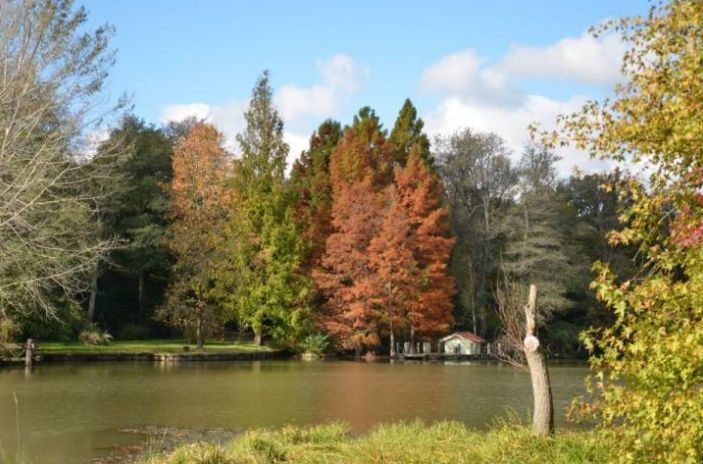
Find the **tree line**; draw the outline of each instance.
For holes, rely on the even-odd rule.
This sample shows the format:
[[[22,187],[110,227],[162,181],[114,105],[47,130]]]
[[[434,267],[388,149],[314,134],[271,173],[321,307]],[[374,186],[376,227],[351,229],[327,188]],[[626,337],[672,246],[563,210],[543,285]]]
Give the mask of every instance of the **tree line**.
[[[97,117],[92,109],[113,58],[108,45],[109,28],[99,29],[90,40],[75,34],[87,16],[67,0],[40,11],[15,3],[3,29],[7,70],[13,78],[3,92],[5,134],[3,141],[3,234],[0,297],[3,338],[70,339],[87,326],[98,326],[124,340],[185,334],[202,346],[205,337],[253,336],[255,342],[295,348],[310,334],[326,334],[339,350],[394,352],[399,343],[436,339],[453,328],[467,329],[493,340],[500,335],[496,293],[505,275],[524,286],[539,283],[542,297],[541,317],[550,324],[545,332],[554,354],[582,354],[577,333],[608,318],[588,287],[590,263],[599,258],[626,269],[629,255],[607,245],[606,231],[617,227],[619,175],[573,175],[565,181],[557,176],[555,150],[536,142],[525,147],[518,164],[500,136],[466,129],[430,140],[411,100],[406,100],[389,132],[372,109],[364,106],[347,126],[327,119],[312,133],[309,146],[286,172],[289,152],[266,72],[256,81],[245,117],[246,127],[236,138],[236,150],[227,151],[223,134],[205,121],[191,119],[158,127],[125,113],[91,154],[80,129]],[[28,18],[39,18],[66,37],[59,51],[47,48],[43,31],[26,31],[45,55],[24,61],[20,38]],[[86,81],[68,90],[61,86],[71,77]],[[41,74],[44,68],[64,73]],[[110,107],[103,114],[122,110]]]
[[[308,146],[285,175],[289,149],[283,138],[283,123],[274,106],[266,72],[256,82],[245,117],[246,129],[236,136],[237,152],[227,152],[223,134],[206,122],[193,119],[156,128],[128,115],[101,146],[94,160],[125,152],[100,221],[102,238],[122,243],[94,270],[97,284],[87,299],[97,306],[87,314],[103,327],[125,338],[170,335],[181,329],[201,345],[206,336],[253,336],[255,341],[293,348],[310,334],[324,333],[342,350],[393,352],[401,341],[435,340],[456,326],[493,339],[500,335],[496,293],[505,275],[524,286],[537,282],[541,291],[541,318],[550,324],[545,334],[555,354],[579,355],[578,333],[586,327],[608,319],[589,289],[591,262],[600,258],[626,269],[630,255],[607,245],[606,232],[617,226],[619,174],[575,175],[564,181],[556,173],[557,154],[547,147],[536,143],[525,147],[518,164],[500,137],[467,129],[430,141],[411,101],[405,101],[390,132],[370,107],[362,108],[347,127],[333,120],[324,121],[312,135]]]
[[[541,316],[551,353],[571,356],[585,353],[577,334],[589,326],[607,323],[610,317],[589,288],[592,261],[610,262],[624,275],[632,271],[631,251],[609,246],[607,232],[620,227],[617,213],[625,180],[620,173],[557,175],[557,150],[537,140],[524,147],[519,162],[500,136],[467,129],[430,139],[411,101],[406,99],[389,131],[370,107],[363,107],[348,125],[327,119],[311,134],[309,146],[286,171],[289,148],[283,137],[283,122],[275,108],[267,72],[256,81],[245,117],[246,127],[236,138],[236,149],[226,150],[223,134],[205,121],[190,119],[157,127],[125,112],[93,152],[87,148],[84,128],[104,116],[121,112],[120,106],[94,109],[113,59],[107,26],[90,37],[77,32],[86,19],[85,11],[63,1],[37,6],[9,3],[3,26],[5,65],[10,78],[3,89],[3,205],[2,284],[0,291],[3,336],[70,339],[88,325],[98,326],[124,339],[187,335],[201,345],[206,337],[252,336],[256,342],[294,348],[310,334],[325,333],[340,350],[393,352],[399,343],[435,339],[453,328],[470,330],[489,339],[500,338],[497,293],[507,277],[524,290],[530,282],[540,285]],[[48,36],[37,24],[65,38],[48,47]],[[66,89],[63,82],[78,82]]]

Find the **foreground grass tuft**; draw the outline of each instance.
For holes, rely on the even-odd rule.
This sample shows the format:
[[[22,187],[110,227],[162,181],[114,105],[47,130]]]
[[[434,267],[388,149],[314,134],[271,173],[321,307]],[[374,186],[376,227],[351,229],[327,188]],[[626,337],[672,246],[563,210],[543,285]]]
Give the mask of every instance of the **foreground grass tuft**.
[[[263,464],[286,463],[311,464],[347,463],[352,464],[422,464],[426,463],[449,464],[545,464],[595,464],[608,462],[609,454],[593,432],[563,432],[552,438],[534,437],[528,428],[501,424],[486,432],[473,430],[458,422],[444,422],[428,425],[418,422],[379,426],[369,433],[360,437],[353,437],[346,425],[337,423],[306,428],[286,427],[276,430],[256,430],[248,432],[222,447],[203,443],[184,446],[165,456],[153,456],[145,460],[145,464]]]

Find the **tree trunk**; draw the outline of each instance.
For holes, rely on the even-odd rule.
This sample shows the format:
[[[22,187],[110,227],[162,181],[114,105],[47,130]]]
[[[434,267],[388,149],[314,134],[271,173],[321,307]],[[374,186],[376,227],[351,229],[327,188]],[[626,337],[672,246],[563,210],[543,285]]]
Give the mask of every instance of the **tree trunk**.
[[[392,288],[390,280],[387,285],[388,289],[388,295],[389,317],[390,343],[390,358],[396,358],[395,338],[393,322],[392,299]]]
[[[97,290],[98,270],[96,266],[91,276],[91,282],[89,300],[87,315],[88,322],[91,324],[94,322],[95,310],[96,300],[97,294]]]
[[[411,326],[410,331],[410,354],[414,354],[416,353],[415,348],[415,340],[414,342],[415,336],[414,327]]]
[[[395,338],[394,331],[391,319],[390,326],[390,356],[391,358],[395,358],[397,354],[396,351]]]
[[[143,269],[140,269],[138,275],[138,308],[141,314],[144,310],[144,287],[145,273]]]
[[[477,320],[475,304],[473,304],[472,307],[472,318],[473,332],[474,334],[478,334]]]
[[[530,374],[533,394],[533,430],[535,434],[542,436],[552,435],[554,431],[554,418],[552,393],[546,360],[540,348],[540,343],[536,335],[536,327],[535,316],[536,308],[537,288],[534,284],[530,286],[528,304],[524,307],[526,319],[526,335],[524,341],[524,350]]]
[[[203,317],[202,312],[198,312],[197,316],[196,325],[196,342],[198,350],[202,350],[204,346],[203,333]]]
[[[260,330],[255,330],[254,340],[254,344],[257,346],[262,346],[262,335]]]

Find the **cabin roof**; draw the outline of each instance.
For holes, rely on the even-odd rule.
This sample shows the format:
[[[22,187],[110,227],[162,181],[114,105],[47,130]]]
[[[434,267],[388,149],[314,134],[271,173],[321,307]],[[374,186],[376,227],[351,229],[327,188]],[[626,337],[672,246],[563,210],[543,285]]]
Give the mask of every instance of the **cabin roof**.
[[[461,331],[459,332],[455,332],[441,339],[442,343],[449,339],[457,336],[461,337],[473,343],[480,344],[487,343],[485,339],[471,332],[465,331]]]

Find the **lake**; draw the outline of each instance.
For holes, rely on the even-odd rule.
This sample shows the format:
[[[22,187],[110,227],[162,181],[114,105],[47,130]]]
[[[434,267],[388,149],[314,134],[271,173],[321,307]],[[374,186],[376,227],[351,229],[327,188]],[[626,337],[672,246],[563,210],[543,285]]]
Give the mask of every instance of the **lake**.
[[[145,441],[145,435],[128,431],[153,426],[189,429],[220,429],[241,430],[290,424],[311,424],[334,420],[346,421],[357,431],[362,432],[380,422],[420,419],[429,421],[455,419],[476,427],[485,427],[511,409],[524,418],[528,417],[532,399],[528,374],[507,366],[478,364],[364,363],[337,361],[312,362],[290,361],[262,361],[165,364],[152,363],[52,364],[37,365],[29,375],[21,368],[0,368],[0,447],[9,458],[15,456],[18,442],[32,463],[80,463],[113,453],[116,446],[135,444]],[[557,426],[565,426],[564,414],[570,400],[584,391],[585,366],[553,365],[550,369],[554,394]]]

